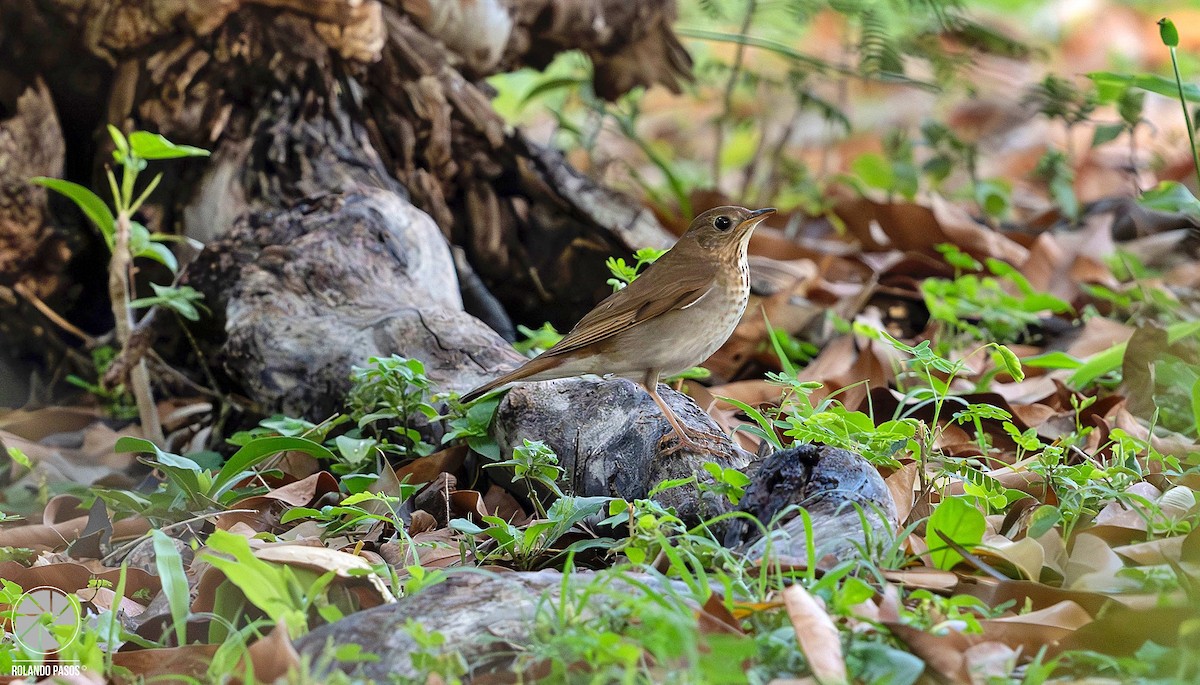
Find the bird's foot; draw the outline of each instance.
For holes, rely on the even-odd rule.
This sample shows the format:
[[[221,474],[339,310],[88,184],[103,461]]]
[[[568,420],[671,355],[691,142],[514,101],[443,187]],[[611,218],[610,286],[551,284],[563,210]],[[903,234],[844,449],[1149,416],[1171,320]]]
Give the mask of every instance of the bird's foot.
[[[658,444],[658,451],[661,456],[668,456],[684,450],[692,452],[704,452],[713,451],[709,448],[723,444],[729,440],[727,435],[701,431],[688,431],[683,433],[672,430],[661,437]]]

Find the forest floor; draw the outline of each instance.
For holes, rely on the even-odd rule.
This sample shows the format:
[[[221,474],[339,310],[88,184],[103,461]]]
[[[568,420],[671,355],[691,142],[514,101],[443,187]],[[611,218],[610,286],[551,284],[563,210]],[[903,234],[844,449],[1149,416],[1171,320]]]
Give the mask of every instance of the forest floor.
[[[1155,8],[1099,2],[982,6],[988,25],[1035,48],[972,56],[948,37],[938,47],[957,74],[949,86],[934,62],[905,83],[826,75],[798,81],[788,33],[805,26],[804,52],[836,65],[847,53],[843,16],[826,10],[800,22],[769,6],[753,25],[759,45],[735,41],[742,15],[711,16],[685,2],[679,26],[697,63],[698,83],[681,97],[654,90],[606,105],[587,92],[580,58],[566,55],[546,70],[495,77],[496,107],[594,177],[640,197],[670,230],[680,234],[695,213],[719,204],[780,207],[751,241],[753,294],[743,323],[703,370],[675,382],[747,451],[761,455],[813,442],[859,453],[880,474],[896,511],[895,527],[865,538],[851,554],[780,559],[725,548],[717,521],[686,522],[651,498],[523,497],[471,470],[475,463],[504,460],[517,484],[550,493],[562,486],[559,458],[537,442],[502,456],[488,431],[496,399],[464,407],[429,383],[418,360],[394,357],[357,370],[345,412],[333,417],[271,417],[219,445],[210,443],[216,412],[210,398],[180,397],[158,403],[169,450],[142,441],[130,398],[110,395],[52,407],[0,410],[0,623],[0,683],[54,664],[69,682],[353,681],[323,668],[378,660],[394,641],[314,650],[292,645],[315,628],[384,604],[405,605],[403,682],[887,683],[1200,682],[1200,201],[1183,111],[1200,103],[1200,10],[1167,7],[1180,30],[1179,65],[1192,103],[1181,108]],[[470,636],[439,626],[438,587],[498,604]],[[664,483],[662,489],[694,486],[737,505],[750,479],[716,466],[701,480]],[[549,601],[525,604],[476,582],[474,573],[516,577]],[[614,282],[629,281],[658,255],[650,250],[610,264]],[[553,329],[529,322],[520,351],[533,354],[558,339]],[[504,639],[507,609],[530,623],[520,640]],[[44,613],[34,587],[66,600],[66,608]],[[808,516],[793,507],[766,526]]]

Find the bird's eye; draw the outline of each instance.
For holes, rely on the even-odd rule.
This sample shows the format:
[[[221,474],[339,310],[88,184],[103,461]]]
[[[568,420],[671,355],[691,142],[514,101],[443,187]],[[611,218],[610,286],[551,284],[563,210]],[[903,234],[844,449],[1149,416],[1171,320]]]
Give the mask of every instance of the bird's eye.
[[[725,231],[729,229],[732,225],[732,221],[726,216],[718,216],[714,221],[714,225],[718,230]]]

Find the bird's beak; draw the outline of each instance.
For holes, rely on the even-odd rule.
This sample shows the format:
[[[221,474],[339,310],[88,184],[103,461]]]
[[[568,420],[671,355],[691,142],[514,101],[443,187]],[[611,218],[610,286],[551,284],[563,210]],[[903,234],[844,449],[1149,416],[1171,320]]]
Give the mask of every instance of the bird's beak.
[[[776,212],[776,208],[764,208],[750,212],[748,216],[739,226],[739,228],[749,228],[755,226],[769,216]]]

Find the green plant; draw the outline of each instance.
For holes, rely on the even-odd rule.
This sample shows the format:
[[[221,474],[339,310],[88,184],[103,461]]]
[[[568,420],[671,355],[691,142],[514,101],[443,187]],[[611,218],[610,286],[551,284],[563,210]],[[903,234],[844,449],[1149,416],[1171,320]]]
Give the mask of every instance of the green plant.
[[[1080,205],[1074,191],[1074,170],[1065,154],[1056,150],[1048,150],[1039,160],[1034,171],[1035,176],[1046,183],[1052,197],[1064,215],[1072,221],[1078,221],[1080,214]]]
[[[123,383],[108,388],[101,382],[94,383],[74,374],[69,374],[66,378],[67,382],[88,392],[100,402],[108,414],[117,419],[132,419],[138,417],[138,407],[132,395]],[[90,350],[90,356],[98,379],[102,379],[115,359],[117,352],[111,345],[100,345]]]
[[[258,608],[274,623],[284,622],[291,637],[298,637],[309,630],[311,621],[318,619],[332,623],[357,608],[348,604],[348,596],[329,594],[330,583],[336,578],[334,571],[320,573],[308,569],[272,563],[258,559],[252,552],[246,539],[238,535],[217,529],[209,537],[206,544],[208,550],[201,558],[224,573],[228,582],[239,590],[246,601]],[[234,609],[240,602],[231,602],[229,596],[219,597],[217,613],[230,620],[241,611]]]
[[[351,494],[345,497],[336,505],[327,505],[319,509],[308,507],[292,507],[280,517],[280,524],[306,518],[325,524],[327,535],[344,534],[379,522],[387,524],[397,531],[404,531],[405,522],[396,507],[417,492],[421,486],[402,483],[399,486],[400,496],[394,496],[370,492],[360,492]]]
[[[1195,132],[1190,112],[1187,106],[1187,100],[1178,64],[1177,49],[1179,42],[1179,32],[1171,19],[1163,17],[1158,22],[1162,42],[1169,50],[1178,97],[1182,110],[1189,143],[1190,152],[1193,160],[1197,181],[1200,182],[1200,153],[1197,149],[1195,139]]]
[[[463,408],[451,402],[451,406],[457,410],[457,415],[451,417],[448,422],[448,430],[444,435],[442,441],[444,445],[456,440],[464,440],[473,451],[493,460],[497,460],[501,457],[499,446],[489,433],[489,428],[500,401],[499,395],[480,399]]]
[[[925,279],[921,285],[923,299],[932,318],[947,325],[953,331],[959,331],[977,340],[996,340],[1002,342],[1014,342],[1020,339],[1044,312],[1064,313],[1072,311],[1069,304],[1050,294],[1036,291],[1024,276],[1008,263],[990,257],[985,263],[992,276],[978,276],[970,273],[961,275],[952,280],[933,278]],[[953,264],[959,269],[965,263],[957,258]],[[957,248],[942,248],[951,255]]]
[[[512,482],[523,481],[530,494],[530,498],[539,516],[545,518],[547,514],[538,494],[537,485],[545,488],[558,497],[564,496],[557,483],[558,479],[562,476],[563,470],[559,465],[558,458],[554,451],[542,441],[532,441],[525,439],[522,444],[514,448],[512,458],[486,465],[485,468],[504,467],[512,469]]]
[[[514,343],[514,347],[518,352],[528,355],[535,355],[552,347],[564,336],[556,330],[552,324],[547,322],[537,329],[531,329],[523,325],[518,325],[517,330],[525,339]]]
[[[395,423],[389,430],[402,438],[402,443],[394,445],[382,437],[381,431],[375,431],[381,449],[392,450],[404,455],[424,456],[433,452],[433,445],[426,442],[413,422],[415,417],[422,416],[428,421],[441,417],[434,403],[432,384],[421,361],[393,355],[386,358],[371,357],[366,367],[352,367],[351,377],[352,387],[346,401],[360,430],[379,421]]]
[[[161,471],[167,478],[156,491],[148,494],[114,490],[98,491],[98,495],[115,508],[169,520],[185,515],[216,511],[242,495],[233,489],[244,479],[255,474],[253,469],[267,460],[285,451],[300,451],[317,458],[333,459],[334,455],[322,445],[301,437],[258,437],[238,450],[218,469],[213,466],[203,466],[192,458],[163,451],[147,439],[121,437],[114,446],[117,451],[146,453],[154,456],[139,459],[144,463]]]
[[[468,665],[461,653],[447,645],[446,637],[442,633],[428,630],[415,619],[409,618],[404,627],[405,631],[413,640],[417,648],[410,653],[412,665],[420,675],[412,680],[413,684],[435,682],[456,685],[463,682],[462,677],[469,672]]]
[[[1060,120],[1065,125],[1067,136],[1067,158],[1071,159],[1075,157],[1072,147],[1072,133],[1075,127],[1087,121],[1095,110],[1098,104],[1097,92],[1089,88],[1084,89],[1077,86],[1070,80],[1049,74],[1026,95],[1025,102],[1034,105],[1042,115],[1052,120]]]
[[[1196,147],[1194,129],[1187,103],[1200,102],[1200,87],[1183,82],[1179,68],[1177,50],[1179,39],[1178,30],[1169,18],[1164,17],[1158,21],[1161,41],[1169,50],[1173,71],[1173,78],[1169,79],[1156,74],[1123,74],[1111,72],[1092,72],[1087,75],[1095,84],[1100,102],[1119,102],[1131,88],[1150,92],[1179,100],[1182,109],[1194,168],[1200,182],[1200,152]],[[1200,202],[1186,186],[1174,181],[1162,181],[1154,188],[1143,193],[1139,199],[1139,203],[1152,209],[1200,215]],[[1140,121],[1141,101],[1131,99],[1125,104],[1126,109],[1121,114],[1123,121],[1127,124],[1136,109]]]
[[[162,174],[158,174],[138,193],[135,183],[149,161],[205,156],[210,152],[199,148],[172,143],[160,135],[136,130],[127,136],[110,124],[108,130],[115,146],[113,158],[122,171],[119,184],[111,168],[106,169],[115,215],[101,198],[84,186],[61,179],[37,177],[30,181],[56,191],[71,199],[100,231],[111,253],[109,265],[109,294],[115,322],[116,341],[123,354],[137,326],[133,317],[133,310],[141,306],[160,305],[193,320],[199,318],[196,303],[200,295],[189,288],[156,285],[154,298],[134,299],[132,276],[133,259],[146,258],[159,262],[174,274],[178,269],[177,259],[165,244],[172,236],[152,233],[133,218],[161,180]],[[139,359],[130,369],[129,378],[144,433],[156,444],[165,444],[154,403],[149,374],[144,361]]]
[[[606,282],[613,288],[614,292],[622,289],[634,281],[645,267],[654,262],[668,250],[652,248],[641,248],[634,255],[634,264],[627,264],[624,259],[611,257],[606,260],[606,265],[613,277]]]
[[[606,497],[560,497],[548,508],[545,518],[532,521],[521,528],[496,516],[484,516],[481,521],[488,526],[482,527],[466,519],[455,519],[450,522],[450,527],[469,536],[467,541],[472,553],[480,563],[498,560],[509,560],[522,570],[530,570],[564,550],[555,550],[553,544],[586,519],[599,513],[610,499]]]

